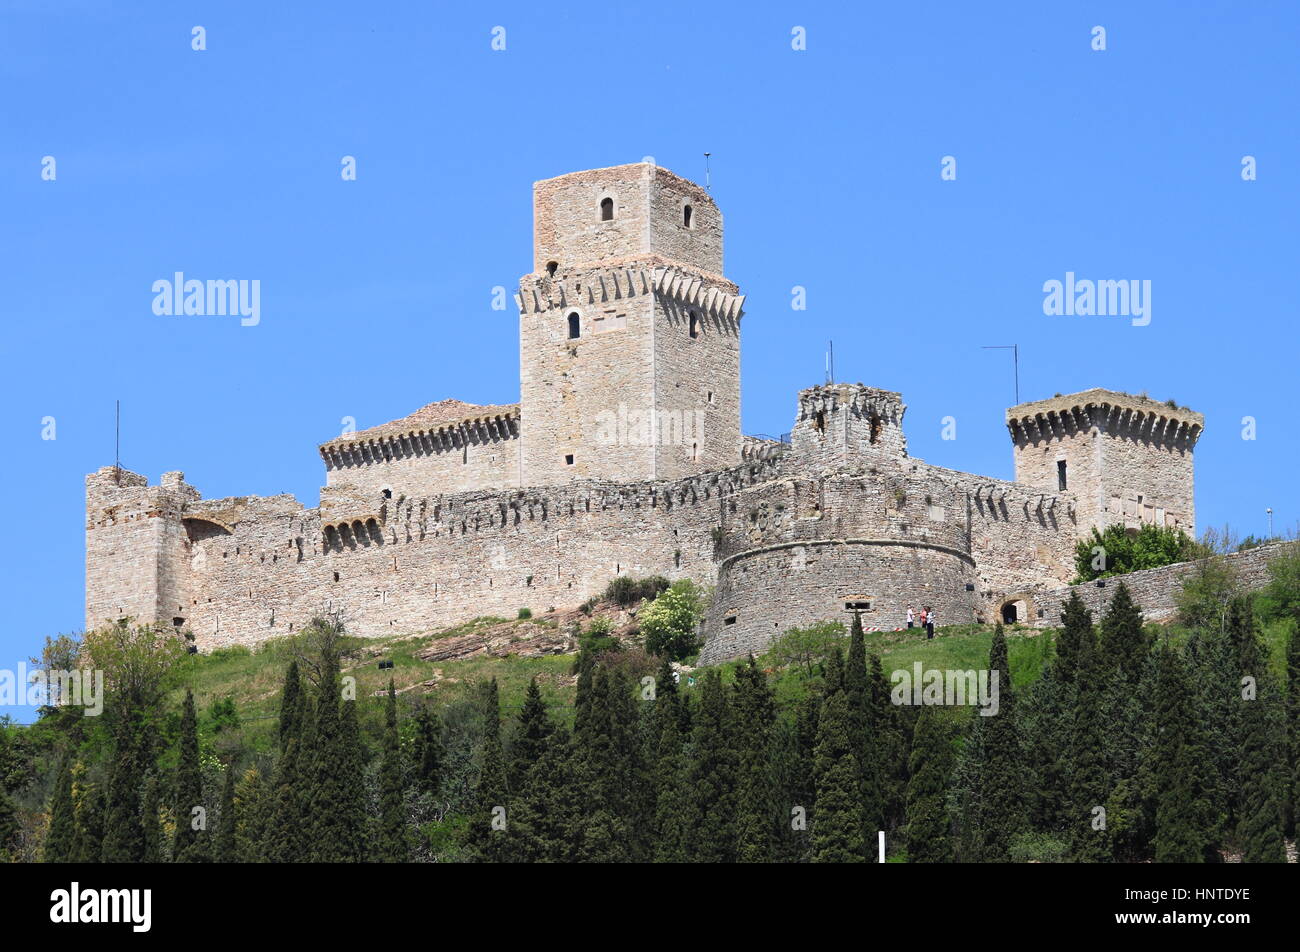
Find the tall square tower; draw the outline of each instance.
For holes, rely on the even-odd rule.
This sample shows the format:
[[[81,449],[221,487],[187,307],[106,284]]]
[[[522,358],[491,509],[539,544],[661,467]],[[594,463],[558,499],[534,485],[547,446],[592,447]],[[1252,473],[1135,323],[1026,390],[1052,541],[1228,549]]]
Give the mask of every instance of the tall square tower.
[[[705,190],[662,168],[643,163],[564,175],[534,184],[534,270],[520,282],[520,469],[522,485],[544,485],[585,478],[632,480],[675,478],[738,464],[741,458],[739,364],[739,333],[743,298],[722,273],[722,215]]]
[[[1050,493],[1069,492],[1076,496],[1080,532],[1116,524],[1135,530],[1145,523],[1178,528],[1195,535],[1193,449],[1204,427],[1204,416],[1177,404],[1103,389],[1091,390],[1018,405],[1007,410],[1006,422],[1014,444],[1016,481]]]

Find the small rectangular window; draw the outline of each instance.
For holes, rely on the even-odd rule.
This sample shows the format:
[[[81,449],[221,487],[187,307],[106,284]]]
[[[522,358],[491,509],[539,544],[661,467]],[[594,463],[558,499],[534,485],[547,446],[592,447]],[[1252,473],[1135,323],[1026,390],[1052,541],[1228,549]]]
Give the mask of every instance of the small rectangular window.
[[[567,454],[565,457],[565,461],[566,465],[574,465],[574,454]]]
[[[736,615],[729,615],[724,618],[724,625],[733,625],[736,621]]]
[[[1063,460],[1057,461],[1058,491],[1066,491],[1068,487],[1067,478],[1067,461]]]
[[[845,611],[870,611],[872,603],[866,600],[858,600],[856,601],[845,601]]]

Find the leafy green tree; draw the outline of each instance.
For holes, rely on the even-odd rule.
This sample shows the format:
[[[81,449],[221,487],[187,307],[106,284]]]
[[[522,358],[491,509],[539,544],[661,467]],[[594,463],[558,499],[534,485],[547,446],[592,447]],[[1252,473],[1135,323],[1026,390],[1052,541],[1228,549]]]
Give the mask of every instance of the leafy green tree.
[[[914,734],[909,766],[910,778],[907,788],[907,824],[908,861],[922,863],[950,862],[953,856],[947,800],[948,783],[953,769],[953,751],[941,716],[934,707],[922,707]]]
[[[639,613],[638,619],[648,652],[666,657],[671,660],[681,660],[699,651],[698,625],[703,615],[703,599],[701,590],[692,580],[684,579],[675,582]]]
[[[764,663],[773,667],[792,668],[801,672],[807,680],[813,678],[818,669],[843,641],[845,627],[838,621],[824,621],[802,628],[796,627],[788,629],[772,643],[764,657]]]
[[[197,721],[193,693],[187,689],[182,711],[180,730],[180,757],[176,777],[174,812],[176,823],[172,854],[174,862],[208,862],[210,858],[210,845],[206,826],[196,829],[194,810],[203,806],[203,802]]]
[[[1094,527],[1090,537],[1079,541],[1075,550],[1076,583],[1089,581],[1191,560],[1199,554],[1195,542],[1180,529],[1146,523],[1133,535],[1123,524],[1113,524],[1100,533]]]

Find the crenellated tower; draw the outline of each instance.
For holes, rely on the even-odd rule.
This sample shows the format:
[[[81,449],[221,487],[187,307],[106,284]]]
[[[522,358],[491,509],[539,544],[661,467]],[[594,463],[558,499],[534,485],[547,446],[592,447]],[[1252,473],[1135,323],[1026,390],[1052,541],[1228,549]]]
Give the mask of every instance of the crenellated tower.
[[[744,298],[722,273],[723,222],[720,211],[703,188],[649,162],[569,174],[534,184],[534,270],[520,282],[520,482],[529,487],[587,478],[626,480],[677,478],[736,465],[741,459],[739,362],[740,322]]]
[[[1014,445],[1016,481],[1051,493],[1070,492],[1077,498],[1081,533],[1119,523],[1134,530],[1145,524],[1176,527],[1195,535],[1193,450],[1204,427],[1204,416],[1173,402],[1161,403],[1147,398],[1099,388],[1015,406],[1006,411],[1006,422]]]

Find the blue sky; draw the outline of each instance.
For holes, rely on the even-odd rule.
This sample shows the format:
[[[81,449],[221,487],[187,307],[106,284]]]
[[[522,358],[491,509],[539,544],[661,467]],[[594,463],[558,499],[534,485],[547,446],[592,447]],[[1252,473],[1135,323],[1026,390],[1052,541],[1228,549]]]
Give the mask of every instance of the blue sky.
[[[561,173],[655,158],[659,164],[698,181],[711,151],[713,194],[726,216],[726,272],[748,295],[742,345],[743,429],[777,434],[792,427],[796,390],[822,380],[826,340],[834,339],[837,376],[903,392],[910,452],[936,464],[1010,479],[1013,461],[1002,414],[1013,398],[1010,356],[980,345],[1019,343],[1022,400],[1100,386],[1177,399],[1208,418],[1197,456],[1197,522],[1263,534],[1270,505],[1279,529],[1299,519],[1295,359],[1300,12],[1284,3],[719,4],[504,3],[455,12],[433,4],[104,3],[0,2],[0,239],[5,311],[0,339],[7,589],[0,668],[13,668],[50,634],[81,629],[84,606],[84,474],[113,461],[114,399],[123,401],[122,465],[151,477],[178,468],[207,496],[290,491],[313,506],[324,475],[315,445],[338,434],[343,416],[369,427],[441,398],[510,403],[518,398],[517,314],[490,309],[494,286],[512,288],[531,265],[531,182]],[[192,277],[260,279],[261,319],[155,316],[151,284],[179,270]],[[1152,321],[1043,315],[1043,283],[1070,271],[1082,278],[1151,280]],[[342,156],[356,156],[357,181],[341,180]],[[957,440],[941,440],[941,418],[957,417]],[[791,310],[792,287],[807,288],[807,311]],[[957,158],[957,180],[940,180],[944,155]],[[1258,180],[1241,180],[1244,155],[1257,159]],[[1106,51],[1091,49],[1093,26],[1106,27]],[[206,51],[191,49],[193,26],[206,28]],[[1242,440],[1242,417],[1257,419],[1257,439]],[[41,179],[43,156],[56,158],[56,180]],[[505,27],[506,50],[491,49],[493,27]],[[791,49],[793,28],[805,28],[807,50]],[[56,419],[56,440],[41,439],[44,417]]]

